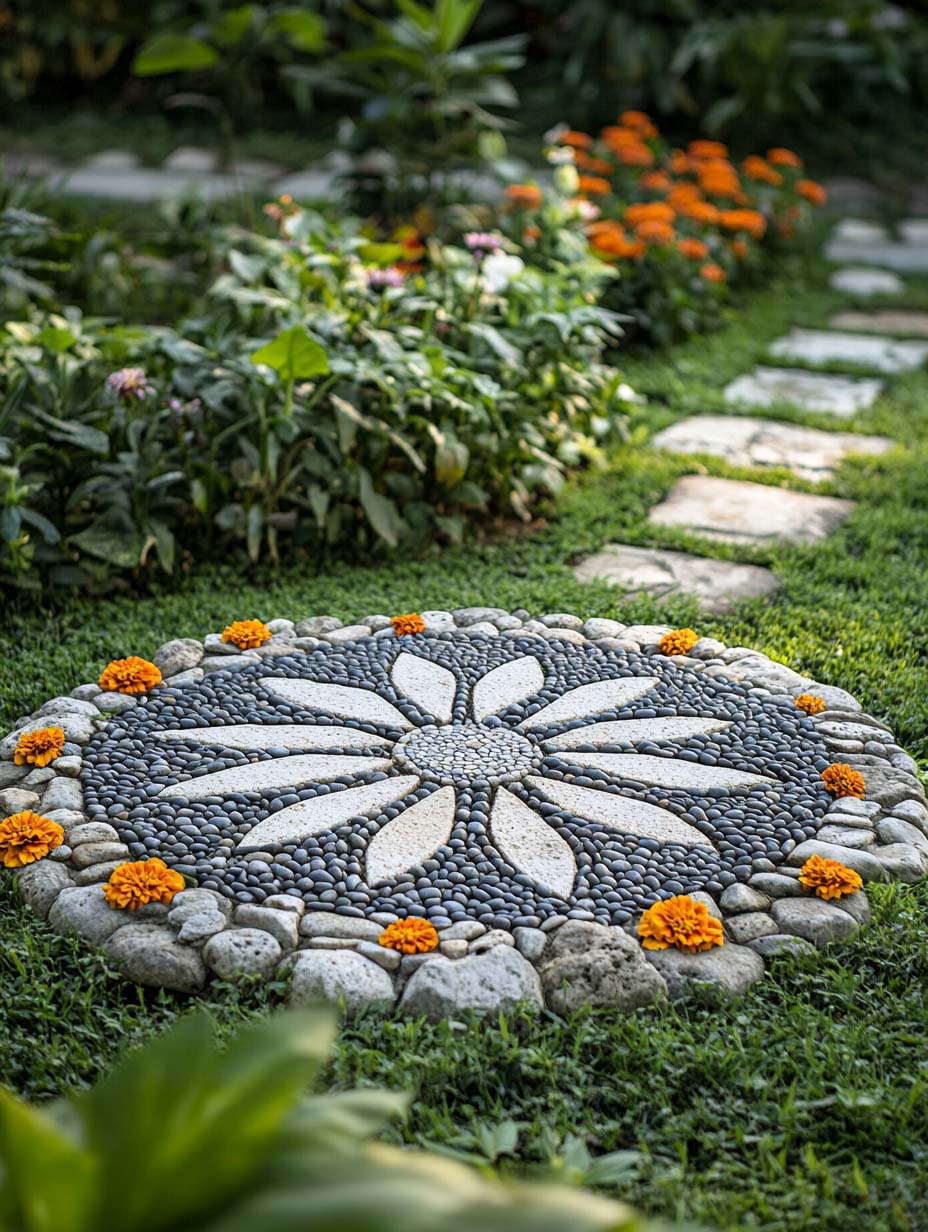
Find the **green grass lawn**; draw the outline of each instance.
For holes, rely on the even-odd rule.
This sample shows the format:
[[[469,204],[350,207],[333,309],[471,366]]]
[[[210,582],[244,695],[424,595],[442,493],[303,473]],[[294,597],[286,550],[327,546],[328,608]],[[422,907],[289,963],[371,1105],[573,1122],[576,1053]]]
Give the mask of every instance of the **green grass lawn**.
[[[928,1226],[928,887],[879,887],[873,893],[876,920],[857,940],[819,960],[781,959],[746,998],[720,1005],[702,1000],[628,1016],[583,1012],[567,1023],[550,1016],[431,1026],[371,1013],[345,1029],[327,1081],[339,1087],[362,1083],[417,1089],[418,1098],[399,1138],[485,1157],[494,1155],[492,1126],[517,1121],[517,1145],[499,1161],[507,1168],[567,1167],[561,1156],[574,1134],[593,1152],[628,1150],[628,1168],[610,1190],[653,1214],[694,1219],[723,1228],[914,1232]],[[644,447],[647,434],[685,414],[721,410],[720,388],[754,361],[788,324],[821,324],[836,307],[851,306],[823,288],[823,269],[815,264],[785,270],[780,282],[744,302],[723,332],[665,352],[628,356],[627,378],[650,399],[608,467],[573,481],[541,527],[514,537],[347,568],[327,560],[252,574],[230,568],[201,569],[164,594],[127,594],[7,609],[0,637],[3,725],[47,698],[95,677],[107,660],[126,653],[149,655],[170,636],[203,636],[237,617],[357,616],[476,603],[690,625],[733,644],[751,644],[802,672],[852,690],[870,712],[889,722],[912,755],[928,766],[928,372],[895,380],[873,410],[842,426],[892,435],[901,447],[884,457],[847,463],[827,490],[859,501],[856,511],[826,544],[793,548],[712,547],[644,521],[647,510],[686,471],[759,478],[714,461],[664,457]],[[57,937],[20,907],[8,884],[0,892],[0,1081],[37,1099],[89,1082],[124,1048],[158,1030],[186,1007],[181,998],[133,990],[72,939]],[[624,605],[610,587],[577,585],[569,568],[572,559],[611,540],[687,548],[773,566],[784,587],[777,599],[746,604],[731,616],[704,618],[686,598],[669,603],[664,617],[649,599]],[[264,1009],[279,993],[214,986],[209,996],[223,1025]],[[808,488],[781,470],[764,474],[764,482]],[[925,303],[925,284],[911,287],[910,303]],[[798,421],[837,427],[822,417],[792,414]]]

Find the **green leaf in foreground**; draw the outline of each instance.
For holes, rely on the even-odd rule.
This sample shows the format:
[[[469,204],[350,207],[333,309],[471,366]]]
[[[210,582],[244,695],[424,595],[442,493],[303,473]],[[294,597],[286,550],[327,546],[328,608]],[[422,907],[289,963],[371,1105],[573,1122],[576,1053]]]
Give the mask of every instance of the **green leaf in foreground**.
[[[252,353],[251,358],[253,363],[267,366],[273,369],[286,381],[303,380],[329,373],[329,366],[326,351],[303,326],[295,326],[281,332],[269,343]]]

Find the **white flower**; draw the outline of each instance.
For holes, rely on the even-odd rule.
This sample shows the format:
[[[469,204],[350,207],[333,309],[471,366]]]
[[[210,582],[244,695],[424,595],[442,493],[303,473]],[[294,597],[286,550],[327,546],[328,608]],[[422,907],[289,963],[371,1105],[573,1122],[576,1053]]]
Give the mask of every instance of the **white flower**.
[[[671,742],[727,728],[729,721],[699,716],[596,721],[651,692],[660,678],[623,676],[580,685],[552,701],[537,700],[545,686],[545,672],[535,656],[523,656],[491,669],[470,688],[458,674],[422,655],[402,651],[389,669],[392,687],[416,720],[374,689],[283,677],[262,678],[258,684],[298,709],[323,715],[323,722],[252,724],[161,731],[160,739],[247,750],[300,750],[241,766],[210,772],[161,789],[160,798],[195,800],[250,791],[293,789],[305,784],[333,784],[329,791],[279,809],[250,829],[237,847],[251,850],[296,844],[361,817],[378,817],[388,808],[392,815],[368,843],[365,858],[366,881],[372,886],[399,878],[448,843],[455,824],[458,792],[479,789],[490,795],[490,839],[503,858],[547,892],[568,899],[578,878],[574,849],[533,803],[540,797],[549,806],[622,835],[635,835],[669,845],[713,849],[711,837],[670,810],[606,788],[582,786],[565,779],[558,767],[564,761],[621,779],[674,788],[771,788],[778,781],[758,774],[645,754],[598,750],[650,740]],[[516,705],[529,717],[506,714]],[[396,812],[415,792],[419,797]]]
[[[487,257],[482,266],[481,279],[483,287],[486,291],[492,294],[499,294],[504,291],[511,281],[525,269],[525,265],[521,258],[502,252],[496,252]]]

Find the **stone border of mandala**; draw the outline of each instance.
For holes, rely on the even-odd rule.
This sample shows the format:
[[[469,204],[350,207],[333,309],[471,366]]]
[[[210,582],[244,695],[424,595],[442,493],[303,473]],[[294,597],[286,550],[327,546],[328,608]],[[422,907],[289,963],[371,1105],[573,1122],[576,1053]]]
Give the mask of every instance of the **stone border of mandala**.
[[[129,697],[86,684],[41,706],[0,743],[0,805],[4,815],[32,808],[62,825],[66,844],[15,874],[25,902],[58,932],[74,931],[103,950],[112,965],[131,981],[188,993],[200,992],[211,979],[271,978],[292,971],[291,1002],[342,998],[349,1013],[370,1002],[398,1002],[402,1010],[438,1018],[471,1008],[499,1011],[524,1002],[563,1013],[580,1004],[632,1009],[663,996],[678,997],[694,982],[740,993],[763,974],[766,958],[786,951],[810,952],[854,934],[870,915],[864,890],[836,902],[811,897],[798,883],[799,866],[813,853],[839,860],[869,880],[917,881],[928,875],[928,810],[915,764],[880,721],[866,714],[851,694],[800,675],[756,651],[703,638],[688,653],[669,660],[703,675],[747,685],[755,695],[791,700],[805,691],[823,697],[827,709],[812,720],[831,755],[863,772],[867,799],[837,798],[817,838],[795,846],[784,865],[763,870],[717,895],[694,893],[725,925],[726,945],[696,956],[669,950],[646,953],[631,933],[583,919],[582,909],[547,921],[542,929],[488,930],[475,920],[440,929],[440,947],[431,953],[405,956],[377,945],[379,933],[394,917],[382,913],[369,919],[305,911],[303,899],[283,894],[239,906],[209,889],[187,889],[169,905],[151,904],[133,913],[112,910],[103,899],[102,884],[131,855],[112,825],[87,820],[81,789],[82,748],[111,716],[145,704],[147,695]],[[212,672],[236,670],[269,658],[306,653],[322,645],[395,636],[388,616],[372,615],[348,627],[332,616],[267,622],[273,636],[263,647],[242,653],[218,635],[167,642],[153,658],[164,679],[158,690],[183,690]],[[667,625],[631,625],[554,613],[533,620],[527,611],[484,607],[421,613],[428,633],[470,639],[529,635],[655,655]],[[67,742],[60,758],[43,770],[15,766],[11,756],[22,732],[52,724],[63,728]]]

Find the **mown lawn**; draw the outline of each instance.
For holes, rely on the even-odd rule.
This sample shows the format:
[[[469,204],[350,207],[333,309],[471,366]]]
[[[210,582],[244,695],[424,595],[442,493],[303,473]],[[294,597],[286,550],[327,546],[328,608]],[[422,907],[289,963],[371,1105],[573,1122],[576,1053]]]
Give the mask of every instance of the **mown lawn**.
[[[608,1013],[433,1026],[371,1014],[344,1030],[328,1081],[339,1086],[361,1082],[419,1090],[403,1139],[484,1156],[511,1144],[511,1131],[487,1132],[509,1119],[517,1123],[517,1145],[500,1160],[508,1168],[556,1165],[575,1134],[592,1152],[632,1151],[612,1190],[652,1214],[689,1218],[722,1228],[913,1232],[928,1225],[928,887],[881,887],[873,893],[877,919],[857,940],[819,961],[782,960],[749,996],[726,1005],[697,1001],[622,1018]],[[786,324],[818,324],[838,305],[815,264],[746,301],[723,332],[661,354],[634,354],[624,363],[630,382],[651,399],[608,467],[571,484],[543,526],[530,534],[348,569],[326,561],[251,575],[229,568],[202,570],[164,593],[7,608],[1,633],[0,717],[5,725],[40,701],[95,677],[106,660],[125,653],[150,654],[169,636],[202,636],[236,617],[302,616],[327,612],[346,617],[477,603],[649,621],[660,613],[648,599],[622,605],[608,587],[575,584],[569,562],[609,540],[697,548],[697,540],[644,523],[644,515],[680,474],[697,470],[756,478],[713,461],[661,457],[643,446],[648,433],[687,413],[721,410],[720,388],[757,359]],[[831,490],[860,502],[855,513],[827,543],[812,548],[713,549],[713,553],[774,566],[784,586],[776,600],[746,605],[730,617],[703,618],[687,599],[669,604],[666,618],[736,644],[751,644],[804,672],[852,690],[872,713],[890,722],[909,751],[928,767],[928,373],[896,380],[874,409],[847,425],[896,437],[897,452],[844,466]],[[122,1049],[160,1028],[185,1007],[181,999],[129,989],[71,939],[56,937],[23,910],[8,885],[0,893],[0,1082],[39,1099],[89,1081]],[[277,995],[218,988],[210,995],[223,1024],[264,1009]],[[764,481],[803,488],[785,472],[771,472]],[[912,304],[928,300],[923,284],[910,289]],[[791,417],[829,427],[820,416]]]

